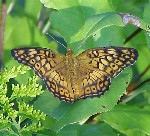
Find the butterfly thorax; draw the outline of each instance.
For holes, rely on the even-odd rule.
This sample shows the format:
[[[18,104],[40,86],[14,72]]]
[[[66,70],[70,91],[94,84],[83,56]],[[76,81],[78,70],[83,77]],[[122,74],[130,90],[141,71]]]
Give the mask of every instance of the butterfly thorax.
[[[66,65],[67,73],[66,71],[67,75],[67,82],[71,84],[69,85],[71,89],[72,90],[69,90],[74,92],[74,95],[75,99],[78,99],[79,95],[79,91],[81,90],[80,85],[81,82],[80,81],[79,67],[79,63],[78,60],[75,55],[71,49],[68,49],[66,55]]]

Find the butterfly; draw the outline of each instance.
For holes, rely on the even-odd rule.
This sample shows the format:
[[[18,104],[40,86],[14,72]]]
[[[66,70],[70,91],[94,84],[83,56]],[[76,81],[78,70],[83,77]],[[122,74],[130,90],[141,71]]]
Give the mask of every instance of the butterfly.
[[[67,49],[66,55],[64,56],[57,53],[49,49],[36,47],[34,48],[15,48],[10,51],[14,59],[21,63],[31,67],[40,78],[43,79],[49,91],[53,93],[53,95],[63,101],[70,102],[74,102],[75,100],[88,98],[99,97],[105,93],[109,88],[111,84],[111,78],[115,77],[125,68],[133,64],[137,60],[138,54],[137,50],[133,48],[121,47],[109,46],[111,47],[101,47],[89,49],[76,56],[71,49]]]

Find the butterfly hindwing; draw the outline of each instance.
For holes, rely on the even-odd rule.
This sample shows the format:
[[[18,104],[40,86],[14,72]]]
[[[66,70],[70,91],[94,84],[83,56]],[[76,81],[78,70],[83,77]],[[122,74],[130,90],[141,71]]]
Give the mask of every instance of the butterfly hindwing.
[[[45,83],[47,84],[48,90],[51,90],[54,95],[55,96],[59,98],[60,100],[68,102],[73,102],[74,100],[74,94],[72,90],[71,86],[68,81],[67,78],[66,70],[65,65],[66,64],[61,65],[63,64],[60,65],[60,63],[56,69],[58,70],[50,71],[51,72],[47,73],[49,75],[45,78],[44,79]]]
[[[102,95],[108,90],[111,83],[110,80],[110,78],[104,75],[102,75],[104,74],[100,72],[102,71],[94,70],[90,70],[90,69],[87,71],[87,69],[84,70],[83,67],[81,70],[80,68],[81,74],[82,82],[81,86],[83,87],[81,87],[80,98],[83,99],[90,97],[90,98],[99,97]],[[88,72],[84,72],[86,71]]]

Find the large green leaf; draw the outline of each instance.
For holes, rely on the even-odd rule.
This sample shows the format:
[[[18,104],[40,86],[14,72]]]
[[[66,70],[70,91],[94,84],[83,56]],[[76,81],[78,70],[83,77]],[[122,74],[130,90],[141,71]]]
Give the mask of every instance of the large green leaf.
[[[86,1],[88,0],[82,1],[77,1],[79,0],[73,1],[69,1],[69,2],[65,0],[59,1],[56,2],[52,0],[53,1],[47,0],[49,1],[41,0],[43,4],[47,7],[49,7],[58,10],[51,13],[50,18],[53,28],[54,28],[59,31],[68,44],[69,45],[67,46],[72,48],[74,45],[74,43],[81,44],[81,40],[85,39],[96,31],[97,31],[107,26],[115,25],[119,26],[124,24],[122,23],[121,22],[121,18],[115,14],[106,12],[114,11],[113,1],[109,1],[107,0],[103,1],[99,1],[99,2],[95,0],[93,1]],[[103,14],[97,15],[100,13],[105,13]],[[69,44],[73,44],[72,46]]]
[[[65,127],[61,130],[59,131],[58,135],[65,136],[69,135],[70,136],[91,136],[89,135],[96,136],[117,136],[118,134],[114,132],[112,128],[108,125],[104,123],[99,123],[97,124],[89,124],[81,125],[77,124],[69,125]]]
[[[120,105],[118,105],[110,111],[105,113],[103,113],[100,115],[100,119],[104,121],[110,125],[110,126],[127,135],[131,136],[140,135],[138,136],[150,135],[150,107],[149,105],[145,106],[138,107],[138,106]]]
[[[118,6],[121,2],[120,1],[116,2],[114,1],[116,0],[107,0],[99,1],[95,0],[91,1],[87,0],[68,0],[70,1],[66,0],[57,0],[57,2],[54,0],[40,0],[44,5],[46,7],[55,9],[59,10],[68,8],[78,6],[82,6],[81,9],[84,13],[86,15],[91,15],[96,14],[100,12],[107,12],[113,10],[114,10],[116,5]],[[90,10],[83,10],[82,7],[87,7],[92,9]],[[93,8],[94,6],[94,10]]]
[[[88,0],[81,1],[75,0],[77,1],[69,1],[69,2],[65,0],[55,2],[52,0],[53,1],[47,0],[41,0],[41,1],[45,6],[50,8],[57,9],[57,10],[52,12],[50,16],[50,18],[53,28],[60,32],[60,33],[66,41],[66,43],[67,41],[69,48],[71,43],[72,44],[75,42],[79,43],[81,39],[82,40],[85,39],[89,36],[93,34],[98,34],[101,29],[110,26],[114,25],[117,26],[124,26],[124,24],[120,16],[114,12],[114,6],[111,6],[116,2],[112,1],[106,1],[108,0],[102,1],[86,1]],[[144,21],[140,20],[139,21],[137,17],[134,22],[130,21],[128,21],[135,25],[135,24],[138,20],[140,24],[139,24],[141,28],[146,29],[146,24]],[[131,15],[128,19],[129,19],[133,18],[132,17]],[[104,7],[102,8],[98,7],[100,6]],[[106,5],[104,6],[101,5]]]
[[[69,47],[73,47],[74,45],[74,43],[78,43],[85,42],[86,39],[91,36],[95,36],[96,34],[96,38],[100,37],[100,31],[104,28],[111,26],[124,26],[124,25],[121,18],[118,14],[114,13],[105,13],[96,15],[86,18],[84,18],[82,13],[79,9],[78,7],[74,7],[71,9],[60,10],[56,12],[52,12],[50,19],[52,23],[53,28],[54,28],[59,31],[64,38],[68,44]]]

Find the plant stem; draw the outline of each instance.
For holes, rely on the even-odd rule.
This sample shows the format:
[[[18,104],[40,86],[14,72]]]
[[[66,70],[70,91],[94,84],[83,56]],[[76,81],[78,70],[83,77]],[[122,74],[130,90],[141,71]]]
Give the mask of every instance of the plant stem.
[[[13,117],[12,119],[13,125],[14,125],[18,132],[19,136],[23,136],[22,135],[20,131],[20,117],[18,123],[16,121]]]
[[[5,21],[7,9],[6,8],[6,0],[2,0],[1,2],[0,9],[0,70],[2,66],[2,61],[3,51],[4,39],[4,35]]]

